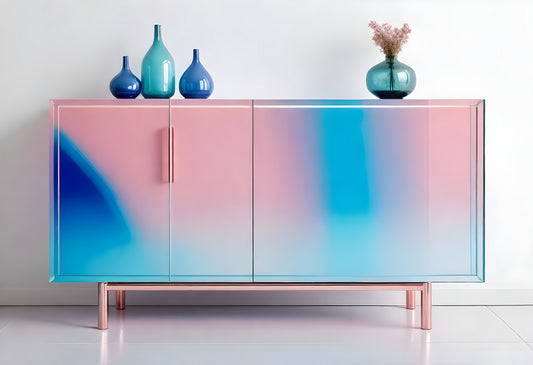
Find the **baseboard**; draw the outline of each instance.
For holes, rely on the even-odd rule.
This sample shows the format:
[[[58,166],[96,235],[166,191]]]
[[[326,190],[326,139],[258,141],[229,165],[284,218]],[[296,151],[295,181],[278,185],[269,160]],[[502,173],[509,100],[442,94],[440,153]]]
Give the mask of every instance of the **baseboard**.
[[[137,305],[404,305],[405,299],[405,294],[401,292],[379,292],[375,291],[361,292],[317,292],[308,291],[304,292],[188,292],[184,293],[168,292],[128,292],[127,297],[128,304]],[[0,305],[97,305],[97,289],[96,284],[62,284],[49,289],[0,289]],[[533,305],[533,289],[439,289],[435,283],[433,293],[433,305]],[[111,294],[111,303],[115,300]]]

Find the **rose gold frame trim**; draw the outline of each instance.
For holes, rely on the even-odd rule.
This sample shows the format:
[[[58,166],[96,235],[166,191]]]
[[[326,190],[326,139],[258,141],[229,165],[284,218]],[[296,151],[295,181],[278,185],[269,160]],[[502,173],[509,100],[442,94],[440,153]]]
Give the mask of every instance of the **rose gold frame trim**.
[[[169,155],[168,159],[169,163],[169,172],[168,170],[169,176],[169,180],[172,184],[173,183],[175,182],[174,171],[174,128],[170,126],[169,133]]]
[[[327,283],[312,283],[308,284],[302,283],[297,284],[293,283],[282,284],[278,283],[233,283],[229,284],[221,283],[141,283],[98,283],[99,303],[99,314],[98,329],[107,329],[108,291],[116,291],[117,309],[125,309],[125,293],[127,290],[134,291],[313,291],[317,290],[326,291],[371,290],[406,291],[406,307],[409,309],[415,309],[415,297],[416,291],[421,291],[421,325],[422,329],[431,329],[431,312],[432,308],[431,299],[431,283],[341,283],[337,284]]]
[[[189,283],[107,283],[108,291],[122,290],[139,291],[287,291],[310,290],[386,290],[397,291],[410,290],[419,291],[423,289],[423,283],[340,283],[336,284],[328,283],[314,283],[310,284],[300,283],[288,283],[286,284],[278,283]]]

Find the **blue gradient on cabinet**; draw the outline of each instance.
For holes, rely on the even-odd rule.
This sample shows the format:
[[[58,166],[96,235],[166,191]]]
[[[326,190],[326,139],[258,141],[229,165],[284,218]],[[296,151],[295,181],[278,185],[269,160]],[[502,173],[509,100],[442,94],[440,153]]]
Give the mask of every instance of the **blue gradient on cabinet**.
[[[124,217],[118,204],[115,195],[98,172],[68,138],[60,133],[61,188],[60,195],[62,202],[61,208],[62,212],[62,224],[74,223],[77,214],[98,220],[98,224],[103,224],[111,238],[117,242],[127,242],[132,238]]]
[[[359,101],[257,101],[254,112],[254,280],[260,282],[422,281],[478,281],[479,277],[473,274],[470,262],[472,251],[470,241],[470,173],[468,165],[472,140],[469,136],[472,121],[467,107],[428,108],[422,103],[411,108],[408,103],[388,102],[370,103],[359,108]]]
[[[116,198],[101,176],[69,139],[65,135],[60,134],[60,147],[59,158],[61,169],[59,193],[60,205],[59,217],[60,229],[60,254],[63,258],[60,267],[60,273],[64,275],[78,275],[86,270],[90,272],[89,263],[97,260],[101,253],[116,247],[126,245],[131,241],[132,235],[118,205]]]
[[[323,205],[324,219],[326,223],[326,245],[324,258],[327,267],[326,271],[331,275],[342,275],[358,273],[364,274],[371,271],[377,264],[377,258],[373,251],[375,239],[368,229],[375,217],[375,213],[371,209],[371,200],[369,184],[369,174],[376,173],[372,168],[371,152],[367,151],[362,129],[365,123],[369,122],[370,115],[361,109],[340,109],[323,109],[315,114],[316,122],[321,136],[317,148],[318,157],[322,156],[321,173],[323,181]],[[358,261],[357,257],[365,257],[365,260]]]
[[[158,257],[150,247],[144,247],[141,235],[133,229],[116,195],[100,173],[66,135],[59,133],[59,154],[60,174],[55,197],[58,217],[56,239],[58,249],[53,252],[57,257],[54,281],[69,281],[67,277],[72,276],[74,281],[95,281],[93,276],[99,276],[101,281],[107,277],[109,281],[117,281],[115,276],[121,276],[121,281],[127,281],[128,274],[136,281],[155,281],[168,280],[168,252]],[[148,276],[144,279],[138,276]],[[57,139],[55,148],[57,152]]]
[[[324,190],[323,195],[326,200],[326,206],[329,212],[334,215],[366,214],[369,209],[369,194],[366,153],[361,129],[361,125],[364,119],[364,114],[363,110],[343,109],[334,109],[326,112],[317,113],[318,122],[321,130],[323,164],[322,168],[324,184]]]

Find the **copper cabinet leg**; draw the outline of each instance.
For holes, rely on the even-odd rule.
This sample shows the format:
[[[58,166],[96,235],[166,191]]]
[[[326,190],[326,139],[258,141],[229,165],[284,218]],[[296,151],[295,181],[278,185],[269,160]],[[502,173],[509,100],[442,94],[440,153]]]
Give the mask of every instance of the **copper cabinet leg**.
[[[409,309],[414,310],[416,306],[416,291],[412,290],[407,290],[406,293],[406,308]]]
[[[103,330],[108,328],[108,296],[107,283],[100,282],[98,285],[98,328]]]
[[[429,331],[432,327],[432,290],[431,283],[423,283],[423,288],[421,292],[421,328]]]
[[[119,310],[124,310],[125,308],[125,297],[126,291],[122,290],[119,290],[115,291],[116,295],[116,309]]]

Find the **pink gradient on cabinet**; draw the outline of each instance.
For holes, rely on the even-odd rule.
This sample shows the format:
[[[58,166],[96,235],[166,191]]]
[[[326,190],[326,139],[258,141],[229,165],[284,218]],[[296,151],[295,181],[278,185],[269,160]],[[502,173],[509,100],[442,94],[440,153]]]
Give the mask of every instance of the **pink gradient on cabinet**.
[[[254,140],[255,162],[256,273],[262,275],[268,272],[288,273],[292,271],[294,275],[338,273],[343,270],[338,256],[346,251],[346,244],[350,244],[354,255],[364,256],[368,264],[378,271],[394,270],[394,265],[378,259],[380,250],[399,251],[419,246],[420,242],[407,240],[397,245],[386,244],[403,232],[417,229],[419,224],[427,221],[427,127],[414,111],[404,110],[400,122],[397,110],[348,111],[333,110],[325,109],[287,108],[261,108],[256,111]],[[346,214],[336,211],[328,201],[339,190],[353,195],[359,187],[354,186],[352,191],[346,191],[342,181],[328,181],[327,176],[332,164],[341,164],[333,173],[334,178],[353,168],[350,153],[359,153],[356,173],[367,175],[366,187],[360,186],[360,193],[370,195],[369,201],[356,203],[359,213]],[[387,220],[391,229],[385,232],[374,225]],[[346,117],[358,126],[346,131]],[[344,133],[355,133],[360,135],[352,139],[344,139]],[[350,243],[351,236],[365,244]],[[336,149],[339,144],[345,144],[346,150]],[[356,142],[360,151],[351,149]],[[355,265],[347,260],[342,266]],[[277,268],[268,268],[269,264]]]
[[[327,247],[323,244],[327,239],[327,215],[322,194],[323,184],[321,166],[321,153],[319,149],[320,131],[312,126],[317,118],[314,110],[298,109],[280,109],[256,108],[254,112],[254,269],[254,279],[258,279],[258,275],[292,272],[315,272],[323,267],[324,257],[328,255]]]
[[[146,241],[168,248],[168,239],[163,239],[168,233],[168,210],[169,188],[162,178],[162,162],[167,147],[163,146],[162,135],[168,128],[168,101],[137,101],[128,101],[58,101],[59,107],[58,129],[69,137],[102,175],[118,197],[127,217],[134,222],[130,226],[147,237],[157,237],[157,239]]]
[[[437,204],[440,209],[452,209],[458,205],[463,207],[470,202],[470,185],[466,183],[465,177],[470,176],[471,158],[470,160],[471,138],[471,129],[470,108],[464,108],[450,109],[436,108],[428,111],[429,125],[429,179],[432,204]]]
[[[473,205],[472,199],[475,195],[476,187],[471,185],[471,173],[475,172],[476,156],[471,154],[471,148],[476,145],[476,136],[472,132],[472,126],[476,126],[476,120],[471,118],[471,109],[467,106],[461,108],[432,108],[428,110],[429,140],[429,167],[428,172],[429,182],[429,235],[428,244],[432,254],[428,256],[426,264],[430,267],[439,267],[443,261],[453,262],[456,266],[458,271],[475,274],[476,270],[475,257],[476,259],[475,244],[471,239],[472,232],[476,230],[476,226],[471,220]],[[465,251],[470,251],[470,255],[464,255]],[[456,243],[462,242],[463,246]]]
[[[257,281],[382,281],[391,278],[413,281],[448,278],[450,282],[457,278],[483,276],[474,263],[483,250],[477,251],[470,234],[480,223],[472,223],[470,218],[476,186],[471,186],[472,164],[476,162],[470,151],[477,142],[470,129],[480,120],[472,120],[470,101],[451,101],[394,101],[390,102],[346,101],[287,101],[257,102],[254,117],[254,182],[255,272]]]
[[[256,110],[256,118],[254,138],[254,154],[261,160],[254,172],[254,182],[259,189],[255,196],[255,200],[259,202],[265,214],[269,215],[270,219],[280,218],[280,222],[285,220],[278,214],[282,211],[283,215],[299,217],[290,224],[298,224],[298,220],[303,225],[307,225],[309,219],[315,216],[317,212],[323,211],[323,200],[319,193],[323,188],[322,181],[319,177],[321,173],[319,144],[320,134],[319,130],[308,127],[316,117],[311,110],[271,109],[264,109]]]
[[[172,263],[171,274],[182,277],[173,280],[189,280],[182,276],[194,277],[196,281],[202,281],[202,276],[233,277],[232,281],[239,281],[238,277],[245,281],[251,281],[251,242],[252,172],[251,101],[182,101],[172,100],[171,124],[174,129],[174,181],[171,185],[171,249]]]
[[[428,124],[425,116],[427,111],[423,109],[395,108],[377,108],[364,111],[362,130],[367,159],[370,208],[362,226],[357,230],[350,230],[348,234],[360,234],[362,238],[361,246],[368,246],[365,250],[359,250],[360,259],[364,262],[358,264],[365,268],[359,272],[378,276],[392,276],[400,272],[407,274],[431,272],[431,268],[425,265],[424,258],[428,256],[428,206],[429,202],[428,169]]]

